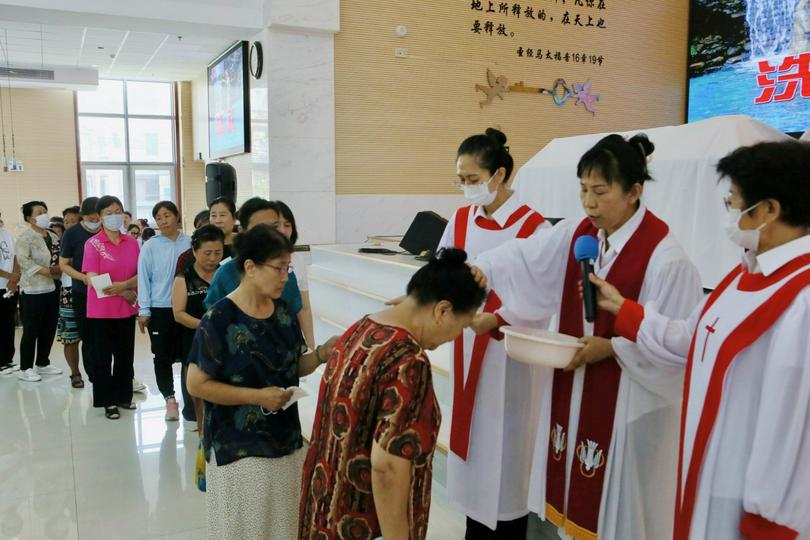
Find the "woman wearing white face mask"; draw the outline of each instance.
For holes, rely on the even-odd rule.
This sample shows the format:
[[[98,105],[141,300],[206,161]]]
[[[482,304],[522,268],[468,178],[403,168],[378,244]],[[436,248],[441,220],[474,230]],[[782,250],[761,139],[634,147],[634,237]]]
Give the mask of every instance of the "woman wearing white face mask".
[[[700,539],[729,540],[742,536],[750,540],[806,538],[810,535],[810,402],[810,185],[807,174],[810,169],[810,145],[792,141],[760,144],[736,150],[719,162],[718,171],[731,181],[730,196],[725,200],[730,212],[729,237],[746,250],[742,264],[733,270],[685,321],[669,320],[654,307],[627,300],[611,285],[599,279],[592,279],[600,288],[599,307],[617,314],[616,327],[662,364],[686,368],[674,540]]]
[[[451,376],[454,384],[450,447],[447,478],[450,499],[467,517],[467,538],[523,538],[526,534],[528,509],[527,502],[528,480],[540,401],[538,386],[542,371],[509,359],[497,333],[477,337],[470,328],[455,340]],[[470,205],[458,210],[449,222],[438,248],[463,248],[472,258],[511,239],[531,236],[535,231],[549,226],[540,214],[518,201],[518,197],[506,186],[514,167],[504,133],[491,128],[485,133],[469,137],[458,148],[456,165],[459,185]],[[527,326],[546,327],[549,320],[524,320],[502,310],[496,293],[491,293],[483,310],[492,317]]]
[[[102,223],[101,231],[85,242],[81,271],[86,275],[87,291],[87,330],[92,346],[92,367],[88,369],[93,387],[93,407],[105,408],[105,416],[112,420],[120,418],[119,407],[130,410],[136,408],[132,402],[135,325],[135,316],[138,312],[136,297],[138,259],[140,250],[137,240],[120,232],[124,222],[123,206],[117,197],[105,196],[99,199],[95,207]],[[102,290],[100,296],[92,282],[94,277],[109,274],[112,284]]]
[[[30,201],[22,206],[23,217],[30,226],[20,236],[17,241],[17,259],[22,271],[20,286],[22,293],[20,301],[23,324],[23,333],[20,345],[20,370],[17,376],[20,380],[30,382],[41,381],[41,375],[57,375],[62,373],[61,369],[50,365],[49,355],[55,336],[58,319],[59,301],[55,283],[62,275],[58,265],[59,241],[56,235],[48,229],[50,221],[46,204],[41,201]],[[34,367],[36,355],[36,370]]]

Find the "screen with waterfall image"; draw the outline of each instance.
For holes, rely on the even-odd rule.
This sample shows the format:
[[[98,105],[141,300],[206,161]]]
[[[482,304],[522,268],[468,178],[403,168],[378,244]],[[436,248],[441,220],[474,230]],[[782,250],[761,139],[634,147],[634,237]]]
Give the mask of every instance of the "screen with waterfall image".
[[[810,128],[810,0],[691,0],[690,27],[688,121],[692,122],[722,115],[746,114],[787,133],[802,132]]]

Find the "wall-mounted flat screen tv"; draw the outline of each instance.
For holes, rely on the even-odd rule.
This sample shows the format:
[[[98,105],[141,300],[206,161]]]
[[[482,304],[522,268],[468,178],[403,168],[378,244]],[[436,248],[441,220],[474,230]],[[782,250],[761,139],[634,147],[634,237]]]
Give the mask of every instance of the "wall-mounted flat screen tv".
[[[749,115],[782,131],[790,133],[804,132],[810,125],[810,0],[690,0],[688,121],[692,122],[720,115],[739,114]]]
[[[208,65],[208,116],[209,154],[210,158],[220,158],[250,151],[250,121],[248,41],[239,41]]]

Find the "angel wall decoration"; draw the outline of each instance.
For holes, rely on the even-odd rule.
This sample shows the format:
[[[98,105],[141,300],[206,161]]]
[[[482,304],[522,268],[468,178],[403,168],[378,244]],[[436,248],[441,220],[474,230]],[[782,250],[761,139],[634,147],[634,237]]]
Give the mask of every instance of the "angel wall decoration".
[[[513,92],[546,95],[550,96],[556,105],[563,106],[572,98],[576,99],[574,106],[581,105],[592,115],[596,114],[595,105],[600,99],[600,94],[591,94],[592,83],[589,79],[584,83],[574,83],[572,88],[563,78],[557,78],[551,89],[526,86],[522,81],[508,86],[508,79],[502,75],[495,77],[491,70],[487,69],[488,86],[476,84],[476,91],[481,91],[486,95],[486,99],[478,103],[482,109],[485,105],[491,105],[495,97],[502,99],[507,92]]]

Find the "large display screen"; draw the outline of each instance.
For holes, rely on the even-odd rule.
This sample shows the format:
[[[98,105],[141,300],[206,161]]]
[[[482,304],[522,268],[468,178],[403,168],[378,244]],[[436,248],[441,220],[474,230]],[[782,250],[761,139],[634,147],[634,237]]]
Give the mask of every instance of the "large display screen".
[[[208,94],[209,154],[211,158],[219,158],[250,151],[249,85],[248,56],[248,41],[237,42],[208,66]]]
[[[741,114],[749,115],[782,131],[790,133],[803,132],[810,127],[810,25],[810,0],[691,0],[689,66],[688,121],[692,122],[722,115]]]

